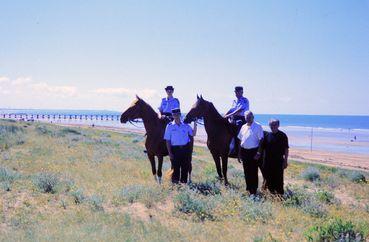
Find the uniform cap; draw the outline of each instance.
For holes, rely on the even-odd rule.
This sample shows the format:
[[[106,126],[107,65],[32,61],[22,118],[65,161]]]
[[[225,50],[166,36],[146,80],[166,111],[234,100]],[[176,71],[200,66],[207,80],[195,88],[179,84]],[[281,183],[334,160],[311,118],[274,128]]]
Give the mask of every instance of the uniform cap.
[[[235,89],[235,91],[243,91],[243,87],[241,86],[236,86]]]
[[[168,86],[164,89],[167,90],[174,90],[173,86]]]

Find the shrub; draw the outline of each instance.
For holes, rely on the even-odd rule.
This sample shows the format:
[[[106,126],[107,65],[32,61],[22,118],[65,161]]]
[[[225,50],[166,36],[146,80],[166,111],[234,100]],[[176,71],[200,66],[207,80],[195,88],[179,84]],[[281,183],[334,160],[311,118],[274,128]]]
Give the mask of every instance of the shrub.
[[[119,193],[118,196],[118,204],[119,202],[128,203],[141,202],[146,205],[146,207],[150,208],[151,207],[157,202],[162,201],[165,197],[165,191],[161,190],[161,188],[157,187],[149,187],[142,185],[132,185],[124,187]]]
[[[243,205],[242,204],[240,215],[241,215],[241,219],[248,221],[248,222],[258,220],[264,223],[265,223],[270,219],[273,217],[273,213],[272,206],[270,202],[260,201],[255,201],[250,198],[247,198]]]
[[[366,178],[364,174],[362,172],[358,171],[353,171],[349,173],[348,177],[350,181],[357,183],[366,183]]]
[[[320,225],[314,226],[309,229],[305,234],[306,238],[310,241],[364,241],[364,233],[354,227],[356,226],[350,221],[345,221],[336,218],[329,221]]]
[[[338,177],[334,175],[330,175],[332,176],[328,176],[325,180],[324,178],[324,184],[326,184],[329,188],[334,189],[338,187],[339,186],[339,182],[337,178]]]
[[[9,169],[5,167],[0,166],[0,182],[7,182],[11,183],[15,180],[19,178],[19,174],[16,172]]]
[[[314,167],[309,167],[303,171],[301,175],[303,179],[304,179],[308,181],[315,181],[320,179],[320,173],[318,169]]]
[[[302,210],[302,211],[315,217],[324,217],[327,213],[327,212],[324,206],[318,200],[314,194],[312,194],[304,190],[297,188],[296,187],[293,191],[288,188],[285,197],[284,205],[286,206],[290,206],[298,208]]]
[[[209,181],[208,182],[192,183],[189,186],[189,188],[195,192],[199,193],[206,196],[210,195],[214,195],[222,193],[221,192],[220,188],[216,183]]]
[[[79,135],[83,134],[81,132],[77,130],[72,128],[67,127],[65,128],[61,128],[63,129],[59,130],[58,135],[60,136],[64,136],[70,134]]]
[[[36,186],[42,191],[46,193],[54,193],[56,192],[56,188],[59,183],[59,179],[56,174],[50,173],[41,172],[36,175],[33,181]]]
[[[0,124],[0,151],[8,150],[11,146],[16,145],[20,145],[25,143],[24,138],[24,129],[15,125],[12,125]]]
[[[74,200],[75,204],[79,204],[83,203],[86,198],[84,194],[82,189],[78,189],[76,190],[71,192],[71,194]]]
[[[196,219],[198,219],[202,221],[207,220],[214,220],[215,218],[213,212],[216,206],[216,203],[214,199],[210,199],[199,194],[193,191],[187,189],[182,191],[175,197],[174,201],[175,205],[175,209],[180,212],[187,214],[194,214]]]
[[[316,193],[316,196],[318,200],[327,204],[333,204],[337,202],[335,197],[333,193],[326,191],[321,190]]]
[[[5,191],[11,191],[11,184],[7,181],[5,182],[0,182],[1,189]]]
[[[11,186],[14,181],[14,180],[18,179],[20,175],[16,172],[9,169],[5,167],[0,167],[0,184],[2,188],[2,190],[6,191],[10,191],[11,190]]]
[[[47,126],[41,125],[40,125],[35,128],[35,129],[38,134],[43,135],[50,135],[50,136],[54,135],[54,132],[46,127]]]
[[[103,205],[102,207],[103,201],[102,197],[101,197],[97,195],[94,195],[89,198],[89,202],[92,207],[95,211],[102,211],[103,209]]]

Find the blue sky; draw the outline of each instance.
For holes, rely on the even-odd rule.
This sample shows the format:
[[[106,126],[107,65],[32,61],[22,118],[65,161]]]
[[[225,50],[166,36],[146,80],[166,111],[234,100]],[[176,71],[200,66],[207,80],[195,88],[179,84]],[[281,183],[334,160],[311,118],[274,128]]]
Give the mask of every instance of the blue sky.
[[[256,113],[345,114],[369,114],[369,1],[219,1],[215,0],[157,1],[66,1],[0,1],[0,107],[15,108],[50,108],[123,110],[132,102],[136,92],[154,106],[158,106],[166,85],[171,84],[175,87],[175,95],[181,100],[182,110],[187,111],[195,101],[196,94],[202,94],[207,99],[213,101],[219,111],[225,112],[233,99],[233,86],[243,85],[252,110]]]

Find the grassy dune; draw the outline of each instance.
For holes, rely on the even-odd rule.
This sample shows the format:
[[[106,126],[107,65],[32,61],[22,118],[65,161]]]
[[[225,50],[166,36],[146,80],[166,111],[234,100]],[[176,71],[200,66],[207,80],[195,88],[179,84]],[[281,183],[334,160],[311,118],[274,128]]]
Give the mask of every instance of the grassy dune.
[[[158,185],[154,182],[148,160],[143,152],[143,136],[134,134],[123,134],[92,129],[82,129],[43,124],[22,123],[0,120],[0,240],[7,240],[111,241],[121,240],[128,241],[144,240],[149,241],[216,241],[220,240],[241,241],[274,241],[333,240],[341,237],[347,240],[365,240],[369,234],[369,185],[366,181],[369,177],[366,173],[340,169],[291,161],[286,173],[287,197],[282,200],[276,199],[264,192],[262,197],[252,201],[246,194],[242,168],[235,160],[231,160],[228,173],[231,186],[226,188],[215,179],[216,173],[214,165],[207,148],[196,147],[193,156],[193,185],[189,187],[172,187],[166,179],[163,185]],[[164,166],[164,173],[170,166],[166,158]]]

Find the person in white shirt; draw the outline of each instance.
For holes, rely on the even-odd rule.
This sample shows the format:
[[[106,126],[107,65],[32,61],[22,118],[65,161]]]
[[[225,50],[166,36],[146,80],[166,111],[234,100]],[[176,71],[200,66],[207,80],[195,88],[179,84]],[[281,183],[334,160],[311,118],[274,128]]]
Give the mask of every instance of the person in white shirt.
[[[172,178],[172,183],[187,183],[189,169],[190,169],[191,143],[193,144],[193,131],[190,125],[186,124],[181,121],[181,114],[180,109],[177,108],[172,110],[174,121],[168,124],[165,131],[164,138],[166,141],[168,151],[172,164],[173,171]]]
[[[260,142],[264,136],[263,130],[261,125],[254,121],[254,114],[250,111],[245,112],[246,124],[243,125],[238,135],[238,139],[240,140],[239,157],[242,160],[245,177],[246,185],[246,189],[251,195],[255,195],[257,191],[258,185],[258,162],[256,158]]]

